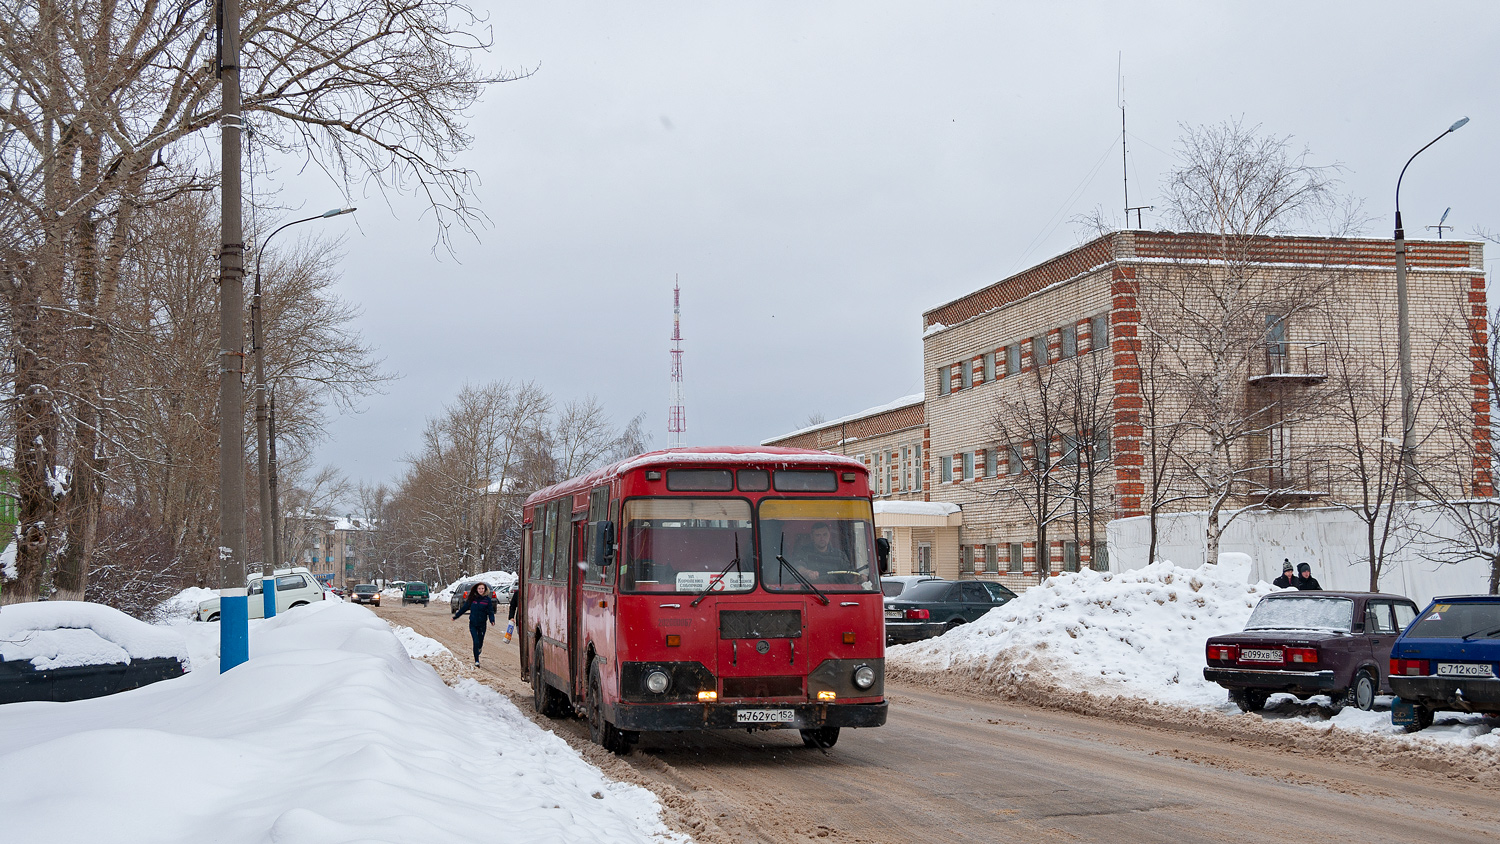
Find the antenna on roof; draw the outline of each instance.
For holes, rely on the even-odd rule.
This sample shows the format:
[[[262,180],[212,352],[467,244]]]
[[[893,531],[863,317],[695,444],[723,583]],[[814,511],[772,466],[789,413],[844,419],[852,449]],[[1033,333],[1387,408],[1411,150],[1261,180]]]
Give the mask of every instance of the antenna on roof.
[[[1134,210],[1137,215],[1137,228],[1142,228],[1141,211],[1146,210],[1153,210],[1155,206],[1131,206],[1128,193],[1128,170],[1127,147],[1126,118],[1126,108],[1123,96],[1123,53],[1120,51],[1117,72],[1117,102],[1121,112],[1122,142],[1122,169],[1125,205],[1125,225],[1128,226],[1129,213]]]
[[[1445,229],[1452,229],[1455,227],[1443,225],[1451,211],[1451,207],[1448,207],[1444,212],[1438,224],[1424,227],[1429,230],[1436,229],[1438,233],[1438,238],[1442,240],[1442,234]]]
[[[683,386],[682,354],[680,324],[680,286],[674,274],[674,329],[672,338],[673,344],[671,352],[671,402],[668,421],[669,448],[676,448],[685,446],[685,402]]]

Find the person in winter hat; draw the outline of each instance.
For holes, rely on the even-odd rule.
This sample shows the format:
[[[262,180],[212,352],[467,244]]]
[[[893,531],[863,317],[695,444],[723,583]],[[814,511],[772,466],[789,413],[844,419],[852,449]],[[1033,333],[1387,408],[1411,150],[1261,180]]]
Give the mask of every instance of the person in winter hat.
[[[1310,564],[1303,562],[1298,565],[1298,574],[1296,586],[1299,590],[1308,591],[1312,591],[1323,590],[1318,581],[1312,576]]]
[[[497,602],[486,583],[478,582],[469,591],[458,611],[452,616],[456,620],[466,612],[470,615],[469,626],[473,643],[475,667],[479,666],[479,660],[486,631],[485,627],[486,621],[492,627],[495,623]]]
[[[1298,585],[1298,579],[1294,572],[1294,566],[1289,559],[1285,559],[1282,568],[1282,574],[1273,581],[1273,585],[1279,588],[1300,588]]]

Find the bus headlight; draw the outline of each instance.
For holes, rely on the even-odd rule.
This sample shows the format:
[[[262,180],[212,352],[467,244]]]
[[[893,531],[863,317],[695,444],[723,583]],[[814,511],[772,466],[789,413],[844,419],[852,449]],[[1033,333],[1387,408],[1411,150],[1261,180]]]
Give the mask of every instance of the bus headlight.
[[[861,665],[856,668],[853,673],[853,682],[856,687],[862,690],[868,690],[874,685],[876,678],[876,672],[871,666],[865,665]]]
[[[645,682],[646,688],[651,692],[655,694],[662,694],[667,690],[670,684],[670,680],[667,674],[659,670],[653,670],[646,675]]]

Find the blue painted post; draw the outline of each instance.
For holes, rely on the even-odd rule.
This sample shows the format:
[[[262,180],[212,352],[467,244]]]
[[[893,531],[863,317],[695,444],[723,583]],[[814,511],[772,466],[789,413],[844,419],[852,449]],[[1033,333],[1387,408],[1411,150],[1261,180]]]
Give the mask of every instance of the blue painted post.
[[[264,598],[264,613],[263,617],[267,619],[273,618],[276,614],[276,588],[274,576],[267,576],[262,578]]]
[[[220,590],[220,665],[222,673],[248,660],[248,605],[247,590],[244,586],[239,588],[225,588]]]

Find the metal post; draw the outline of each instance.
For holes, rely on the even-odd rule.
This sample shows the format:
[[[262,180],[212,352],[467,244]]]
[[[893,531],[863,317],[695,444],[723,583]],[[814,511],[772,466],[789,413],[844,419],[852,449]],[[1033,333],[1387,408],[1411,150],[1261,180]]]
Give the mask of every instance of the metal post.
[[[222,182],[220,276],[220,432],[220,532],[219,555],[220,604],[220,672],[227,671],[248,660],[248,612],[245,564],[243,386],[243,242],[241,212],[241,99],[239,72],[240,46],[240,0],[220,0],[221,34],[219,70],[222,81],[221,124],[221,160]]]
[[[274,388],[269,394],[268,431],[269,438],[268,447],[268,483],[272,514],[272,529],[274,537],[271,556],[272,565],[278,569],[281,565],[283,518],[279,508],[279,494],[276,452],[275,403]]]
[[[263,339],[261,259],[266,244],[262,243],[257,249],[256,269],[252,300],[252,342],[255,359],[256,426],[257,438],[259,499],[262,545],[262,574],[264,618],[273,618],[276,614],[275,562],[272,549],[275,544],[275,523],[271,501],[269,478],[269,460],[267,445],[269,440]]]

